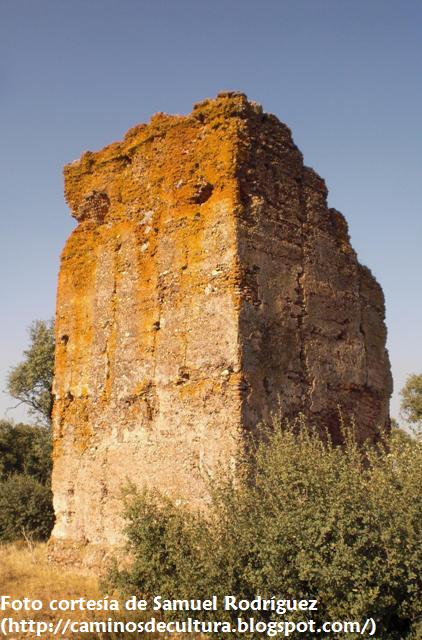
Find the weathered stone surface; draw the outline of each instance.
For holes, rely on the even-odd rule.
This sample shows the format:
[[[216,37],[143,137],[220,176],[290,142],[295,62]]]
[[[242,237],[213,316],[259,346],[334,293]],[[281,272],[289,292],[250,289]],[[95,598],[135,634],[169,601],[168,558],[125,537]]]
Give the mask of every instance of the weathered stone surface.
[[[57,300],[53,487],[57,520],[52,539],[57,554],[87,548],[91,554],[120,541],[120,487],[127,480],[156,487],[197,505],[204,499],[203,474],[222,462],[231,462],[244,441],[246,432],[275,412],[290,417],[302,410],[315,424],[326,425],[338,440],[338,405],[356,417],[359,436],[374,439],[388,424],[388,402],[392,387],[386,346],[383,293],[367,268],[360,266],[349,241],[346,221],[339,212],[327,208],[325,182],[305,165],[288,128],[241,94],[226,93],[197,105],[188,117],[155,114],[150,123],[130,129],[124,140],[95,153],[88,152],[65,168],[65,195],[78,224],[63,251]]]

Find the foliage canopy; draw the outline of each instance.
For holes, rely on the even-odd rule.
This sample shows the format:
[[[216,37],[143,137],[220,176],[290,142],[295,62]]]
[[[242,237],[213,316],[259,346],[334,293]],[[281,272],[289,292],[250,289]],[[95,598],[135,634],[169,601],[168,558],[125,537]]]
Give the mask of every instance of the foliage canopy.
[[[420,430],[422,426],[422,374],[413,374],[408,377],[405,385],[400,393],[402,399],[401,402],[401,411],[406,420]]]
[[[23,474],[31,476],[43,484],[47,484],[50,480],[52,463],[51,458],[52,445],[50,432],[44,428],[22,424],[14,424],[0,419],[0,479],[5,479],[14,474]]]
[[[25,359],[10,370],[7,381],[7,390],[11,396],[29,407],[29,412],[37,418],[42,424],[50,426],[53,403],[52,388],[54,369],[54,356],[55,342],[53,321],[44,321],[38,320],[33,323],[29,329],[30,345],[24,352]]]

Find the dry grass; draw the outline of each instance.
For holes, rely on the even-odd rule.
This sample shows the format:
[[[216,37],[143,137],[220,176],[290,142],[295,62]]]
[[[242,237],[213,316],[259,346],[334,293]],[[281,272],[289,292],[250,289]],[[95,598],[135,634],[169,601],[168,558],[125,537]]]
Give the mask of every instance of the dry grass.
[[[35,544],[17,543],[15,544],[0,545],[0,595],[8,595],[15,599],[22,599],[26,597],[32,599],[40,599],[45,603],[55,598],[60,599],[74,599],[80,597],[98,599],[102,597],[95,577],[81,575],[50,564],[47,558],[47,544]],[[37,621],[56,622],[60,617],[78,620],[86,620],[94,618],[93,612],[80,611],[63,613],[51,611],[47,606],[40,611],[14,612],[8,612],[5,617],[12,617],[16,620],[25,619],[32,619]],[[92,635],[83,633],[79,636],[87,640],[107,640],[134,637],[133,635],[116,635],[96,634]],[[29,639],[31,634],[13,635],[13,640]],[[57,636],[46,634],[43,638],[52,638]],[[65,636],[71,638],[77,638],[75,634]],[[4,617],[4,612],[0,612],[0,617]],[[125,617],[119,615],[119,619]]]
[[[49,563],[47,559],[47,544],[38,543],[30,546],[26,543],[16,543],[14,544],[0,545],[0,592],[21,599],[25,597],[46,601],[55,598],[75,598],[83,596],[95,598],[100,597],[97,581],[94,577],[83,576],[62,569]]]

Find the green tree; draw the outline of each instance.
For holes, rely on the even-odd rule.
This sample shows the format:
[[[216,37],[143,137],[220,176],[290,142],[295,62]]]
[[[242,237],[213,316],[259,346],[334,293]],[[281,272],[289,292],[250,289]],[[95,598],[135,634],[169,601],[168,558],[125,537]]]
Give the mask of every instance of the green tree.
[[[51,438],[51,431],[43,427],[12,423],[4,420],[0,420],[0,480],[4,480],[12,475],[21,474],[31,476],[43,484],[48,484],[50,480],[52,463],[51,456],[52,443]]]
[[[53,321],[38,321],[33,322],[29,330],[30,343],[28,349],[24,351],[24,360],[10,370],[7,381],[7,389],[10,395],[29,408],[29,412],[36,417],[37,421],[47,426],[51,426],[51,416],[53,404],[52,386],[54,367],[54,353],[55,345]]]
[[[401,413],[406,420],[418,430],[420,430],[422,426],[422,374],[413,374],[408,377],[405,385],[400,393],[402,399],[401,402]]]

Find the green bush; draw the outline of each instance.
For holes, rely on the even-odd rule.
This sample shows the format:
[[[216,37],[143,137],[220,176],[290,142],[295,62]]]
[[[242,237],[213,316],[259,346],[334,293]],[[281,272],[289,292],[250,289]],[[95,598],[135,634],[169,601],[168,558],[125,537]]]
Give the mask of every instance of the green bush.
[[[204,513],[188,511],[155,492],[130,492],[126,501],[127,534],[133,563],[130,569],[119,570],[116,565],[110,573],[110,584],[125,593],[137,593],[146,597],[159,594],[166,598],[206,598],[213,594],[221,597],[232,594],[250,600],[257,594],[267,597],[318,599],[318,610],[309,615],[317,622],[374,618],[377,624],[376,637],[390,640],[421,637],[422,594],[421,583],[422,555],[422,443],[394,435],[376,449],[361,451],[349,432],[343,448],[325,444],[299,421],[295,425],[277,428],[256,448],[252,459],[240,462],[236,479],[222,473],[210,485],[211,509]],[[236,621],[237,617],[249,617],[241,612],[224,612],[221,607],[218,611],[193,612],[198,619]],[[254,615],[261,620],[277,619],[274,613],[262,611]],[[306,612],[291,612],[285,618],[292,620],[306,619]],[[193,614],[178,612],[179,618]],[[339,638],[352,636],[336,634]]]
[[[0,424],[0,479],[4,479],[13,474],[25,474],[33,477],[43,484],[49,482],[51,474],[51,432],[48,428],[21,424],[14,424],[1,419]]]
[[[51,431],[46,428],[21,424],[15,424],[2,420],[0,424],[0,541],[11,541],[27,537],[39,540],[48,539],[54,520],[50,483],[51,473]]]
[[[50,487],[39,482],[36,478],[22,474],[12,475],[0,482],[0,541],[8,542],[25,537],[36,540],[44,540],[49,537],[54,521],[54,514],[52,504],[52,496]]]

